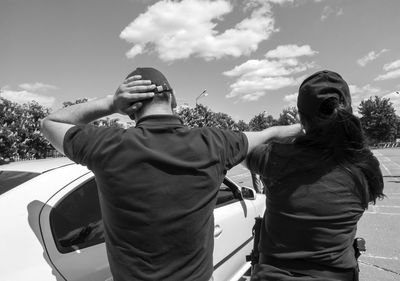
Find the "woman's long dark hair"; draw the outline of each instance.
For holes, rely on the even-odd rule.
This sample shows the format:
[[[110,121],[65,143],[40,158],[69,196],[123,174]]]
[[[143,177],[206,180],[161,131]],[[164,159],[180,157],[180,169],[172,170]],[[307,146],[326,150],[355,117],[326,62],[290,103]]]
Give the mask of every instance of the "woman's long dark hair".
[[[307,132],[305,136],[299,138],[296,142],[319,149],[323,152],[325,158],[334,160],[347,172],[354,178],[357,185],[357,193],[361,196],[364,208],[367,208],[369,202],[376,203],[376,198],[384,198],[383,189],[383,178],[379,166],[379,162],[369,149],[359,119],[350,112],[344,109],[336,98],[329,98],[322,103],[319,111],[319,115],[311,117],[305,115],[301,115],[302,123],[307,125]],[[368,183],[367,187],[363,184],[357,176],[357,169],[363,173]]]

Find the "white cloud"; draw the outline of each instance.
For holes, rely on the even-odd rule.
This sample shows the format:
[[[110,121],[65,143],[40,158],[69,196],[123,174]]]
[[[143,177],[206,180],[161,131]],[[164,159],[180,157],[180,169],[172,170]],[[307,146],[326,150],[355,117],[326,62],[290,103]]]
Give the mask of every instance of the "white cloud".
[[[242,100],[251,101],[255,101],[259,99],[260,97],[264,95],[264,93],[262,92],[258,92],[256,91],[250,94],[245,94],[242,96]]]
[[[321,21],[325,21],[326,19],[332,15],[339,16],[343,15],[344,13],[343,8],[339,8],[335,9],[329,6],[325,6],[322,11],[321,17]],[[320,1],[314,1],[317,2],[322,2]]]
[[[292,3],[296,1],[297,0],[267,0],[270,2],[274,4],[277,4],[282,5],[286,3]]]
[[[289,106],[293,106],[297,107],[297,102],[298,92],[288,95],[284,96],[283,100],[287,103],[288,103]]]
[[[381,95],[384,91],[383,89],[371,86],[370,84],[366,84],[368,85],[360,86],[362,87],[355,85],[349,85],[349,87],[351,95],[353,107],[353,111],[356,111],[360,103],[364,100],[368,99],[372,96],[381,96]]]
[[[357,63],[361,66],[364,66],[370,62],[377,59],[379,56],[388,51],[388,49],[382,49],[382,50],[378,52],[372,51],[370,52],[366,55],[358,60],[357,59]]]
[[[321,21],[322,21],[326,20],[329,16],[329,15],[333,13],[333,9],[331,7],[327,6],[326,5],[323,9],[321,17]]]
[[[344,12],[343,8],[341,8],[336,12],[336,16],[340,16],[344,14]]]
[[[56,98],[42,95],[24,90],[16,90],[18,91],[10,90],[6,89],[1,92],[1,97],[5,98],[14,102],[21,104],[27,103],[32,101],[36,101],[37,102],[41,105],[46,107],[50,107],[54,105],[55,99]]]
[[[257,49],[260,42],[268,39],[272,33],[276,31],[274,27],[274,20],[271,10],[270,2],[259,0],[247,0],[244,4],[245,10],[251,14],[233,27],[221,32],[216,29],[218,21],[224,21],[224,16],[232,12],[234,7],[228,0],[188,0],[176,1],[162,0],[149,7],[146,12],[142,13],[121,32],[120,38],[132,43],[133,47],[127,54],[128,58],[133,58],[140,54],[154,52],[164,61],[171,61],[195,56],[207,59],[217,59],[227,56],[238,57],[249,54]]]
[[[267,90],[275,90],[290,86],[298,86],[300,80],[304,76],[296,77],[298,74],[314,67],[314,62],[301,62],[299,58],[306,56],[312,56],[318,53],[312,50],[308,45],[303,46],[291,45],[285,45],[279,46],[275,49],[270,51],[265,55],[265,59],[259,60],[250,60],[223,73],[229,77],[236,77],[236,81],[230,85],[231,91],[225,96],[228,98],[238,98],[244,101],[254,101],[267,94]],[[286,51],[291,49],[291,53]]]
[[[142,53],[143,51],[143,47],[140,45],[135,45],[126,53],[127,57],[132,58]]]
[[[295,3],[300,4],[306,1],[302,0],[265,0],[263,1],[269,2],[275,4],[283,5],[284,4],[289,3],[293,3],[293,4]],[[323,2],[327,0],[313,0],[313,1],[317,3],[319,2]]]
[[[391,79],[400,78],[400,68],[395,70],[387,72],[387,73],[380,75],[373,80],[377,81],[387,80]]]
[[[383,70],[387,72],[378,76],[373,80],[378,81],[393,79],[400,78],[400,60],[397,60],[392,62],[384,64],[383,69]]]
[[[400,68],[400,60],[395,60],[397,61],[394,61],[390,63],[385,64],[383,67],[384,70],[387,71],[395,69]]]
[[[24,83],[19,85],[20,88],[25,90],[28,91],[45,91],[53,89],[57,89],[57,87],[52,85],[42,83],[38,82],[34,82],[36,83]]]
[[[363,93],[366,95],[374,95],[382,92],[382,89],[374,87],[369,84],[366,85],[361,87],[360,87],[356,85],[349,85],[350,92],[352,95],[355,94]]]
[[[55,86],[38,82],[34,83],[24,83],[17,86],[21,89],[16,90],[9,86],[2,87],[0,96],[14,102],[21,104],[27,103],[35,101],[42,105],[46,107],[51,107],[54,105],[55,99],[54,97],[42,95],[41,92],[45,92],[45,91],[57,89],[57,87]]]
[[[382,89],[378,87],[374,87],[369,84],[366,85],[361,87],[354,85],[349,85],[351,96],[352,98],[353,110],[357,116],[358,114],[357,109],[360,104],[362,101],[370,99],[372,97],[377,96],[383,98],[390,98],[390,100],[393,104],[394,108],[396,109],[400,108],[400,94],[396,94],[396,90],[390,92],[386,90]]]
[[[281,45],[276,48],[276,49],[268,51],[265,56],[267,58],[291,58],[303,56],[312,56],[316,54],[317,54],[317,52],[312,50],[310,46],[308,45],[299,46],[295,45]]]
[[[397,115],[399,115],[400,113],[400,91],[393,91],[383,96],[383,98],[389,98],[392,103]]]

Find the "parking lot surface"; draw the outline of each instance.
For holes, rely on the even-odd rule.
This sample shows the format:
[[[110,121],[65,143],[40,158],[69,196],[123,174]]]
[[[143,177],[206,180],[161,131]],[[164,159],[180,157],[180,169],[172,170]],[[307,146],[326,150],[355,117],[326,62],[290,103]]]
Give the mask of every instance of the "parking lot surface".
[[[380,162],[381,168],[384,178],[384,192],[386,196],[383,200],[379,200],[376,205],[370,205],[368,209],[363,216],[359,223],[357,236],[365,238],[367,251],[360,257],[360,281],[393,281],[400,280],[400,182],[400,148],[392,148],[387,149],[382,149],[373,151]]]

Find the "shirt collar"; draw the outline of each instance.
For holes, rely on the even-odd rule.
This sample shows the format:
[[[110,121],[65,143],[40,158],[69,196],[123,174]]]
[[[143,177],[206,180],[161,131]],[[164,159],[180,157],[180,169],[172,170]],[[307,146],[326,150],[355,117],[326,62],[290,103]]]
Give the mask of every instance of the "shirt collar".
[[[143,117],[139,119],[136,125],[136,126],[147,125],[156,125],[160,124],[171,125],[183,125],[183,122],[178,116],[170,114],[162,114],[158,115],[148,115]]]

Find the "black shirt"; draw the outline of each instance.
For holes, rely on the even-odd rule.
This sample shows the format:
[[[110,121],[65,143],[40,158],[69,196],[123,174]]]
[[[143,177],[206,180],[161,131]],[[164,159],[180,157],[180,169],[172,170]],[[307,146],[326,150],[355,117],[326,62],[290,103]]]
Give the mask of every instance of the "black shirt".
[[[149,280],[207,280],[211,278],[213,269],[213,237],[214,221],[213,212],[219,187],[228,169],[241,162],[246,155],[248,147],[246,136],[242,133],[212,128],[200,128],[190,129],[182,124],[178,117],[171,115],[152,115],[140,120],[135,128],[128,129],[85,126],[75,126],[68,131],[64,140],[64,150],[66,155],[76,162],[85,165],[94,172],[98,186],[100,202],[105,230],[108,257],[114,281]]]
[[[352,245],[356,232],[357,223],[364,211],[361,197],[357,191],[356,184],[360,182],[367,188],[366,180],[361,171],[354,176],[358,178],[358,182],[340,166],[333,161],[323,159],[321,151],[294,143],[285,144],[277,143],[272,143],[267,145],[258,146],[248,155],[248,165],[250,170],[260,175],[266,187],[266,209],[261,233],[260,252],[267,258],[281,264],[286,264],[288,268],[296,260],[324,266],[329,272],[329,268],[344,269],[351,269],[356,267],[356,261]]]

